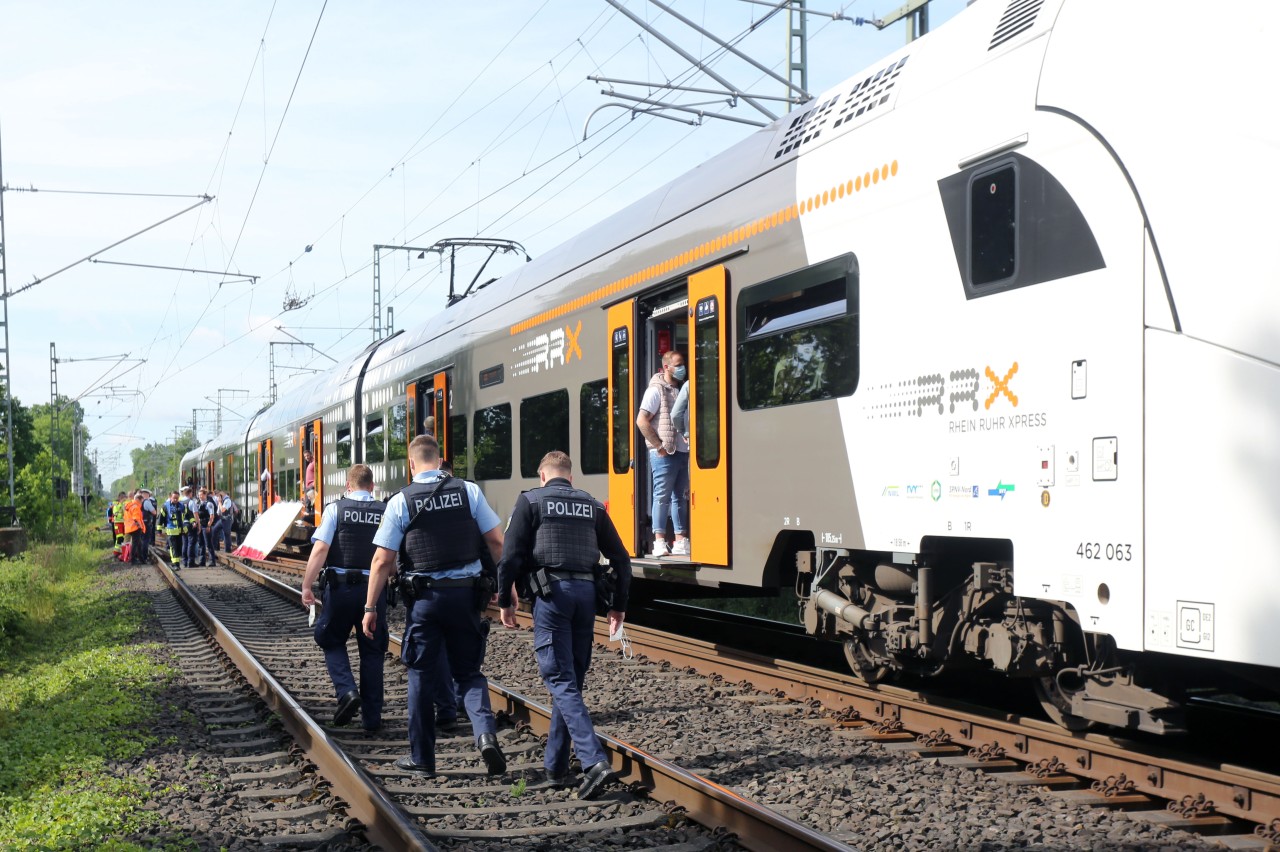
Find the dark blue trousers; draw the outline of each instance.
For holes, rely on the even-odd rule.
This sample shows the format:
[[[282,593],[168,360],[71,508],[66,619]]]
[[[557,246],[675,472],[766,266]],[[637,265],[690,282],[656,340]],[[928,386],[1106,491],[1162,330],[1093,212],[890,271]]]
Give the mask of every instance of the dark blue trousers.
[[[442,651],[447,656],[449,671],[461,692],[477,743],[480,735],[497,731],[489,697],[487,680],[481,671],[484,656],[486,632],[475,606],[473,589],[464,587],[426,590],[409,604],[402,646],[402,659],[408,669],[408,728],[412,761],[435,772],[435,706],[442,676],[439,664]]]
[[[317,619],[314,629],[315,640],[324,652],[326,664],[337,697],[357,689],[346,645],[351,632],[355,630],[360,660],[361,725],[367,729],[376,728],[381,722],[384,694],[384,663],[389,639],[386,616],[387,602],[385,590],[377,604],[377,627],[374,640],[365,636],[362,628],[368,583],[353,585],[341,583],[326,585],[323,597],[323,610]]]
[[[571,743],[584,770],[608,758],[597,738],[582,695],[582,689],[591,658],[595,612],[595,583],[582,580],[552,580],[549,598],[536,598],[533,606],[534,622],[534,650],[540,674],[552,697],[553,707],[544,761],[548,775],[563,775],[568,771]]]

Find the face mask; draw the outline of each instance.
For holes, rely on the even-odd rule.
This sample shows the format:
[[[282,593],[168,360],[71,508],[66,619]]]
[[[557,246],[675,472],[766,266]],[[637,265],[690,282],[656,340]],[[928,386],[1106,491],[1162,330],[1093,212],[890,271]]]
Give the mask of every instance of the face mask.
[[[683,365],[673,368],[673,375],[676,380],[683,381],[687,378],[687,368]]]

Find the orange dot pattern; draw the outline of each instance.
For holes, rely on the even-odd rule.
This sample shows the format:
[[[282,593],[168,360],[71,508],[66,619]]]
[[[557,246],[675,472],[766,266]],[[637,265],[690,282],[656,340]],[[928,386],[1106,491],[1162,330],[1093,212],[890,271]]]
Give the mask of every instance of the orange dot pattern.
[[[820,191],[811,196],[754,220],[664,260],[597,288],[584,295],[542,312],[510,327],[510,335],[517,335],[545,322],[557,319],[594,303],[607,299],[633,287],[666,276],[683,267],[699,264],[704,258],[730,248],[753,237],[830,205],[853,197],[899,174],[899,162],[893,160],[845,181]]]

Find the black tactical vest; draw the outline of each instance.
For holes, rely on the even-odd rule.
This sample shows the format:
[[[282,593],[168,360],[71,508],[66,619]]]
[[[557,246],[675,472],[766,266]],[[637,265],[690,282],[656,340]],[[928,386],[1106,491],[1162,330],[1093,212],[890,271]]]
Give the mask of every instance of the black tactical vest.
[[[420,573],[436,572],[461,567],[479,559],[481,535],[472,512],[464,480],[443,476],[429,483],[414,483],[399,492],[404,496],[410,519],[400,553],[400,564],[407,572]]]
[[[597,513],[604,510],[589,493],[568,485],[550,484],[524,493],[524,497],[533,507],[537,518],[533,551],[534,561],[539,568],[575,572],[593,572],[599,561],[600,556],[595,529]]]
[[[363,570],[369,569],[376,548],[372,541],[381,522],[386,504],[380,501],[359,501],[344,497],[336,502],[337,522],[336,530],[326,558],[326,566]]]

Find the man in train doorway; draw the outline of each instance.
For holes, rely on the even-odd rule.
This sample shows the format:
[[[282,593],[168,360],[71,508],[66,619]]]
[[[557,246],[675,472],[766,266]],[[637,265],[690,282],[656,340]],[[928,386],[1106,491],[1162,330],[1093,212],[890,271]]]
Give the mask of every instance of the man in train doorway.
[[[556,788],[575,786],[569,773],[570,743],[585,771],[578,793],[583,800],[595,798],[614,773],[596,735],[581,693],[591,658],[601,553],[607,558],[613,573],[612,591],[606,595],[611,636],[618,632],[624,619],[631,576],[630,557],[604,507],[588,493],[573,487],[571,457],[559,450],[545,454],[538,468],[541,487],[522,493],[515,503],[498,574],[499,603],[503,625],[516,627],[512,589],[517,583],[533,594],[534,648],[539,671],[554,701],[544,759],[545,787]]]
[[[689,555],[690,549],[682,501],[688,486],[689,443],[684,434],[676,428],[671,413],[681,384],[688,378],[683,356],[675,350],[669,350],[662,355],[662,369],[653,376],[641,401],[636,423],[649,448],[649,464],[652,480],[652,518],[654,545],[649,558],[660,558],[667,555]],[[668,550],[665,531],[669,516],[672,523],[675,537],[674,545]]]
[[[390,641],[386,621],[387,597],[385,591],[379,594],[374,605],[379,620],[371,637],[361,630],[370,576],[370,566],[375,550],[373,539],[385,511],[385,503],[373,499],[374,477],[368,465],[357,464],[348,469],[345,495],[325,508],[320,525],[312,536],[313,547],[303,580],[302,604],[309,607],[317,602],[311,586],[322,575],[323,610],[314,627],[314,639],[323,651],[338,703],[332,720],[335,725],[346,725],[359,711],[363,729],[376,732],[382,725],[384,659]],[[360,658],[360,684],[357,690],[346,645],[354,627]]]
[[[480,547],[487,547],[495,562],[501,555],[503,536],[500,520],[474,483],[442,474],[439,444],[433,436],[419,435],[409,444],[408,460],[413,482],[391,498],[374,541],[376,547],[364,613],[364,635],[371,637],[385,618],[376,609],[376,600],[396,568],[398,553],[401,570],[399,588],[405,596],[407,612],[401,655],[408,669],[408,710],[410,754],[396,761],[396,767],[411,774],[435,775],[435,720],[432,706],[438,675],[434,670],[443,645],[452,675],[461,690],[478,749],[490,775],[499,775],[506,771],[506,759],[500,750],[485,677],[481,671],[486,636],[477,601],[490,595],[483,584]]]

